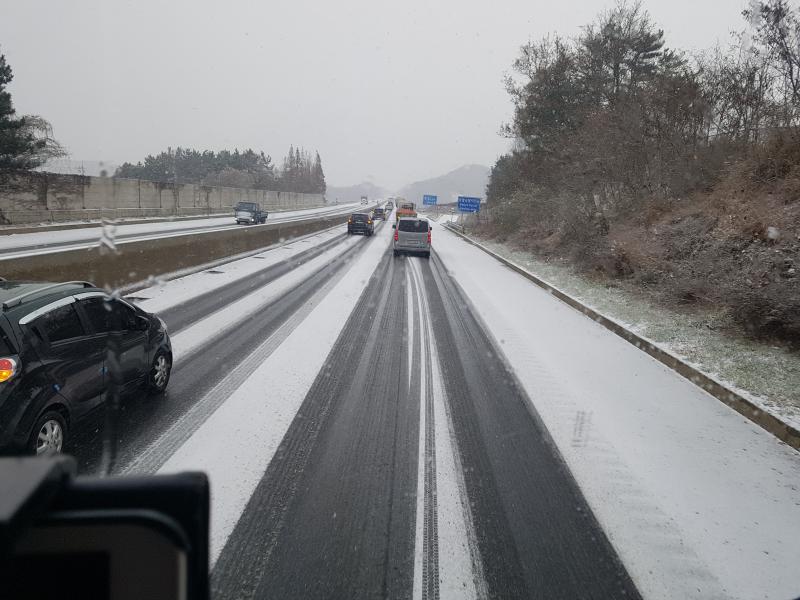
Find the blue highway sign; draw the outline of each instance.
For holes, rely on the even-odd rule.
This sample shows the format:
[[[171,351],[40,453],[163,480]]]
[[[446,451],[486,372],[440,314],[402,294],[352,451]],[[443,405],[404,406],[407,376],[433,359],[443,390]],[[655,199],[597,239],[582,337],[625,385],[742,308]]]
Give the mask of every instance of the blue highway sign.
[[[423,195],[423,205],[436,205],[438,199],[436,195]]]
[[[475,213],[479,212],[481,199],[476,197],[458,196],[458,207],[459,211],[469,213]]]

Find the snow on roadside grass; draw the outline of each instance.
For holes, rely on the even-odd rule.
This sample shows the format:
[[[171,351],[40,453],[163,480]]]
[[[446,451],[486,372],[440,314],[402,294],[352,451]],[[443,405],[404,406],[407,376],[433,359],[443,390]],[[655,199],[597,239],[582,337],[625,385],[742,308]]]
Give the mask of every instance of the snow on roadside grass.
[[[516,262],[538,276],[606,316],[615,320],[743,395],[768,411],[795,427],[800,428],[800,356],[781,348],[742,338],[735,338],[714,329],[716,316],[709,314],[699,316],[680,313],[652,304],[644,298],[615,285],[607,285],[587,279],[565,264],[545,261],[528,252],[515,250],[504,244],[481,238],[483,245],[507,259]]]

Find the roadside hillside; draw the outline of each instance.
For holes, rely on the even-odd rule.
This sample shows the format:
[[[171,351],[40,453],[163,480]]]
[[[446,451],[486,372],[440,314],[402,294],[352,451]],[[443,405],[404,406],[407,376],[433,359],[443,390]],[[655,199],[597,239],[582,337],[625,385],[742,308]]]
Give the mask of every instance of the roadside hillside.
[[[517,211],[518,223],[511,229],[499,211],[494,211],[478,226],[477,233],[552,260],[565,260],[590,277],[615,282],[673,308],[691,312],[704,311],[714,313],[719,327],[758,338],[781,342],[800,349],[800,144],[778,144],[762,156],[736,162],[711,190],[696,193],[679,200],[650,202],[645,210],[607,221],[605,235],[571,236],[562,229],[550,229],[527,213]],[[778,174],[763,175],[765,166],[781,165]],[[518,193],[513,206],[523,205],[522,194]]]
[[[487,191],[488,207],[479,217],[482,233],[569,263],[583,273],[645,294],[671,307],[711,315],[709,326],[800,349],[800,109],[799,60],[791,48],[800,47],[800,9],[785,2],[754,2],[742,13],[747,34],[733,37],[730,45],[689,53],[673,47],[640,3],[621,3],[601,14],[573,38],[548,37],[523,45],[507,83],[515,114],[502,131],[515,140],[512,151],[500,157],[493,167]]]

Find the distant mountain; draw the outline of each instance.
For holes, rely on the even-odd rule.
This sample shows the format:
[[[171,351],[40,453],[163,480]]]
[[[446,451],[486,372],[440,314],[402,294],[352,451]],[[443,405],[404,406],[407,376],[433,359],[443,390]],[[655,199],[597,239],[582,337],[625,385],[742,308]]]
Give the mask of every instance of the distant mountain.
[[[440,176],[410,184],[402,188],[397,194],[402,197],[421,204],[423,194],[430,194],[438,196],[438,204],[456,203],[458,195],[485,198],[485,193],[490,171],[488,167],[473,164],[460,167],[446,174]]]
[[[339,202],[356,201],[360,200],[362,195],[366,195],[370,200],[384,197],[388,194],[386,190],[369,182],[364,182],[356,185],[339,187],[327,185],[325,196],[329,203],[338,199]]]

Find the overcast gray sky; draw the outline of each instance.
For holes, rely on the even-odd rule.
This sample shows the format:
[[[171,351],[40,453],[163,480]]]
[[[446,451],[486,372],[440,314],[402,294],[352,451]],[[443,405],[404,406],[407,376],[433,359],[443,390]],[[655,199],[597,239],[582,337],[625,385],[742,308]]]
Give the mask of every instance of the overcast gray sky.
[[[344,185],[369,180],[392,189],[472,162],[490,166],[509,144],[496,133],[512,112],[502,81],[522,43],[554,31],[571,36],[613,2],[582,0],[407,1],[390,3],[368,0],[308,2],[304,0],[262,1],[96,1],[0,0],[0,48],[15,71],[10,89],[18,113],[40,114],[52,122],[57,137],[77,160],[134,161],[171,146],[217,149],[250,147],[270,153],[278,164],[291,143],[320,151],[329,184]],[[646,0],[644,4],[672,47],[698,49],[728,41],[729,30],[742,28],[741,11],[747,0]]]

